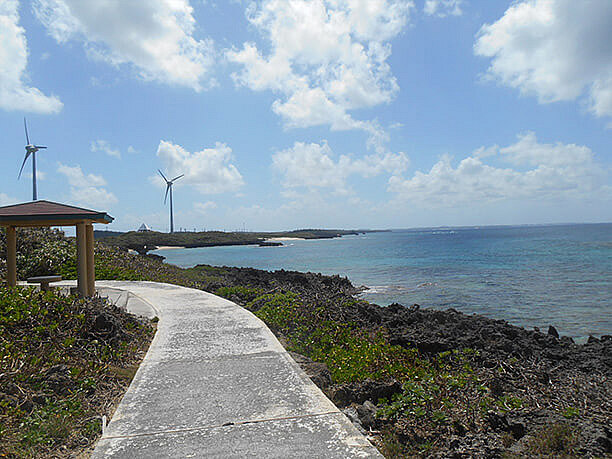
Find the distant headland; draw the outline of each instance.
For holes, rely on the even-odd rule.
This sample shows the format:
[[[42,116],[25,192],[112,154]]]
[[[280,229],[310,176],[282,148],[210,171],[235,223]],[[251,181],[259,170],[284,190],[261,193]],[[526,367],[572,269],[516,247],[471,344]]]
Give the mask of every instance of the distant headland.
[[[227,232],[217,231],[164,233],[153,231],[132,231],[123,233],[112,231],[94,231],[95,239],[102,241],[121,248],[133,250],[143,255],[160,247],[190,248],[238,245],[255,245],[270,246],[283,245],[278,241],[296,239],[325,239],[336,238],[349,235],[354,235],[377,232],[386,232],[391,230],[367,230],[363,229],[355,230],[320,229],[298,229],[284,232]]]

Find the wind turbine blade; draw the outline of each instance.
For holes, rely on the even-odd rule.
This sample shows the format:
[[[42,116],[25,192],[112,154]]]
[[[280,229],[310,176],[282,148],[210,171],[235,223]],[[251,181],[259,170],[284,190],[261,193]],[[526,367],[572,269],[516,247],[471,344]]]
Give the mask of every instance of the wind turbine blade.
[[[166,182],[168,182],[168,180],[165,176],[161,171],[161,170],[158,169],[159,174],[163,177]]]
[[[168,193],[172,185],[173,184],[169,183],[167,185],[164,201],[164,204],[166,204]]]
[[[47,146],[41,146],[35,145],[35,148],[40,149],[47,149]]]
[[[30,154],[30,152],[27,152],[24,158],[21,168],[19,172],[18,178],[19,180],[21,175],[26,162]]]
[[[180,178],[184,176],[186,174],[182,174],[172,179],[171,182],[173,182]]]
[[[24,116],[24,126],[25,132],[27,143],[27,145],[30,145],[29,137],[27,127],[26,119]]]

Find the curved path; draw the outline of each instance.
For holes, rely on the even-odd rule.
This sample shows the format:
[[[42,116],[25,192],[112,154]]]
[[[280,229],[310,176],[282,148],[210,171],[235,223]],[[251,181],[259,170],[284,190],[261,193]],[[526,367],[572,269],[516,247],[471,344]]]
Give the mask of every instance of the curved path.
[[[265,325],[251,313],[232,302],[202,291],[161,283],[98,281],[97,286],[101,293],[126,305],[129,310],[159,317],[158,330],[149,350],[135,377],[93,453],[93,458],[172,457],[237,457],[280,458],[297,457],[322,458],[383,457],[311,381],[292,359]]]

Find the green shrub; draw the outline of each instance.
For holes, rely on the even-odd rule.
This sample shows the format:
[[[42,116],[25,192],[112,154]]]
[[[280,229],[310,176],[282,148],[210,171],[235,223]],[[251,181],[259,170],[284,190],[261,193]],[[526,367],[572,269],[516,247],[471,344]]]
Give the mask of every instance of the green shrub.
[[[402,444],[395,433],[388,431],[384,431],[381,436],[379,448],[381,452],[385,458],[394,459],[398,459],[406,457],[404,454],[404,448]]]
[[[28,228],[17,230],[17,273],[19,280],[34,276],[62,274],[63,266],[76,258],[76,250],[73,242],[65,238],[61,230],[46,228]],[[4,278],[6,267],[6,237],[3,230],[0,234],[0,275]]]
[[[246,305],[273,330],[285,338],[288,349],[302,354],[327,365],[335,382],[339,383],[361,381],[369,378],[374,379],[400,377],[406,373],[406,362],[410,365],[416,352],[390,345],[382,332],[369,332],[359,329],[352,324],[322,319],[322,309],[306,307],[300,300],[298,295],[292,292],[259,295]]]
[[[501,397],[495,401],[495,405],[499,408],[501,412],[506,412],[519,410],[523,405],[523,401],[518,397],[507,395]]]
[[[102,414],[110,415],[108,401],[120,396],[131,380],[122,375],[133,375],[133,368],[152,337],[153,331],[151,326],[142,322],[99,299],[84,299],[73,296],[64,296],[55,291],[40,292],[30,287],[0,288],[0,386],[0,457],[58,457],[60,445],[64,450],[61,457],[92,444],[100,433],[98,418]],[[94,327],[96,317],[103,312],[112,317],[117,326],[114,335],[100,334]],[[47,374],[54,367],[55,383]],[[33,402],[36,397],[44,399]],[[14,394],[9,398],[3,394]]]
[[[566,419],[570,419],[579,416],[580,412],[579,408],[573,407],[568,407],[563,411],[563,415]]]
[[[214,293],[225,298],[231,299],[235,297],[240,298],[243,302],[248,303],[252,301],[263,294],[263,290],[258,288],[254,288],[243,286],[225,286],[217,289]]]

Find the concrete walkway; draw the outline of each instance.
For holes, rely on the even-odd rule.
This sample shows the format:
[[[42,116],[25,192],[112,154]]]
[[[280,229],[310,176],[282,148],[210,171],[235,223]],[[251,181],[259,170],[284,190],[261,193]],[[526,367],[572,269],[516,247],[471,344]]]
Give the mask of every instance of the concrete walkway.
[[[150,348],[133,381],[93,453],[93,458],[119,457],[132,458],[233,457],[282,458],[297,457],[322,458],[382,457],[311,381],[291,358],[265,325],[251,313],[229,301],[202,291],[165,284],[142,282],[97,281],[98,289],[116,301],[127,305],[128,310],[159,318],[158,330]]]

